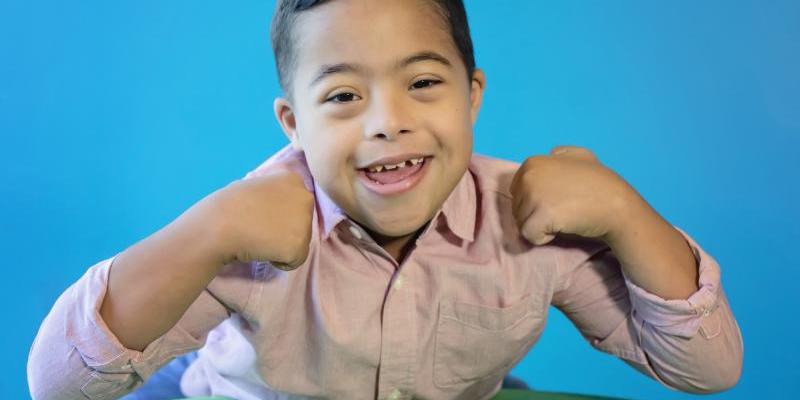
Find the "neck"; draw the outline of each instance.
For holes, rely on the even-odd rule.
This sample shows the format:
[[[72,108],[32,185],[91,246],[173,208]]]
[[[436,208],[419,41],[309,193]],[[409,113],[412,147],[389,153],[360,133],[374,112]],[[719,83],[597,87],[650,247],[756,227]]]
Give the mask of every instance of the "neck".
[[[386,236],[365,228],[376,243],[389,253],[398,263],[402,263],[412,248],[414,240],[421,234],[428,224],[427,223],[415,231],[409,234],[401,236]]]

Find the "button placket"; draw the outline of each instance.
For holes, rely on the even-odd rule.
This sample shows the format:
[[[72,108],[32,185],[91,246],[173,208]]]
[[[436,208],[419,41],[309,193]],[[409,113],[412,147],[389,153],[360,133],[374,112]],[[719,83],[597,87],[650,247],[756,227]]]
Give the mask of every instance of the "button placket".
[[[404,275],[400,274],[398,274],[393,284],[393,289],[398,290],[402,289],[405,280]]]
[[[357,240],[361,240],[363,239],[363,235],[360,230],[360,229],[353,225],[352,225],[348,227],[350,232]]]
[[[395,388],[391,393],[388,398],[388,400],[397,400],[401,399],[402,395],[402,393],[399,389]]]
[[[381,360],[379,382],[379,399],[404,399],[411,398],[409,390],[413,390],[416,367],[417,338],[415,314],[415,297],[411,291],[402,290],[389,290],[386,297],[382,317],[382,323]],[[393,289],[398,289],[397,285],[398,279],[401,283],[406,279],[402,275],[398,275],[392,285]]]

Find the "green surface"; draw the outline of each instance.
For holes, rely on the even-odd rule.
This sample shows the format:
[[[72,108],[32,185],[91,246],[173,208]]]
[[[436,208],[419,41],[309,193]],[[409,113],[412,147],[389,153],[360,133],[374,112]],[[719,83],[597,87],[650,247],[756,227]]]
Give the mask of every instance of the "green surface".
[[[218,397],[194,397],[182,399],[173,399],[176,400],[232,400],[232,399],[225,397],[220,397],[216,396]]]
[[[534,391],[511,389],[503,389],[491,400],[579,400],[621,400],[616,398],[565,393],[551,392]],[[225,397],[194,397],[190,400],[233,400]]]
[[[558,400],[587,400],[591,399],[596,400],[622,400],[615,398],[598,396],[584,395],[568,393],[552,392],[534,391],[514,389],[502,389],[496,396],[491,399],[494,400],[543,400],[547,399]]]

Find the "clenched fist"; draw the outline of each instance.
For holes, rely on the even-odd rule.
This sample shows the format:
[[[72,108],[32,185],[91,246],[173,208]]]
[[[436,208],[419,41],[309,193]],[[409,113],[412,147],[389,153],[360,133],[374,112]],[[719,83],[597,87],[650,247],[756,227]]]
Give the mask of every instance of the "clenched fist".
[[[523,236],[534,245],[548,244],[558,233],[572,234],[590,238],[605,238],[613,229],[618,229],[616,222],[620,214],[638,197],[633,189],[620,176],[600,163],[593,153],[588,149],[574,146],[560,146],[552,149],[549,155],[534,156],[527,159],[516,172],[510,187],[513,201],[513,213]]]
[[[288,169],[278,167],[268,173],[250,178],[235,181],[211,195],[214,204],[212,208],[216,214],[213,218],[220,226],[220,238],[224,243],[225,254],[221,256],[228,262],[269,261],[276,267],[286,270],[294,269],[303,263],[308,255],[314,200],[313,194],[305,187],[301,176]]]

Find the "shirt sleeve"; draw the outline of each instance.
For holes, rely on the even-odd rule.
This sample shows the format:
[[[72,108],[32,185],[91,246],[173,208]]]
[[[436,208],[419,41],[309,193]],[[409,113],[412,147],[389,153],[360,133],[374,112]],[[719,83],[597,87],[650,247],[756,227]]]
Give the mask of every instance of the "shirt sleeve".
[[[85,400],[116,399],[137,388],[163,365],[180,355],[202,347],[209,331],[238,310],[247,307],[252,279],[253,269],[249,264],[228,264],[222,271],[190,306],[174,327],[152,342],[141,352],[124,347],[100,316],[99,312],[107,287],[109,272],[115,256],[93,266],[61,295],[43,322],[31,348],[27,368],[29,388],[33,399]]]
[[[568,240],[564,251],[557,253],[558,277],[552,303],[573,322],[592,347],[618,357],[639,371],[672,389],[694,393],[712,393],[732,388],[738,381],[741,374],[744,348],[741,333],[722,288],[719,265],[684,231],[676,227],[690,246],[698,266],[698,290],[685,300],[666,300],[634,284],[625,276],[618,260],[606,244],[595,240]]]

